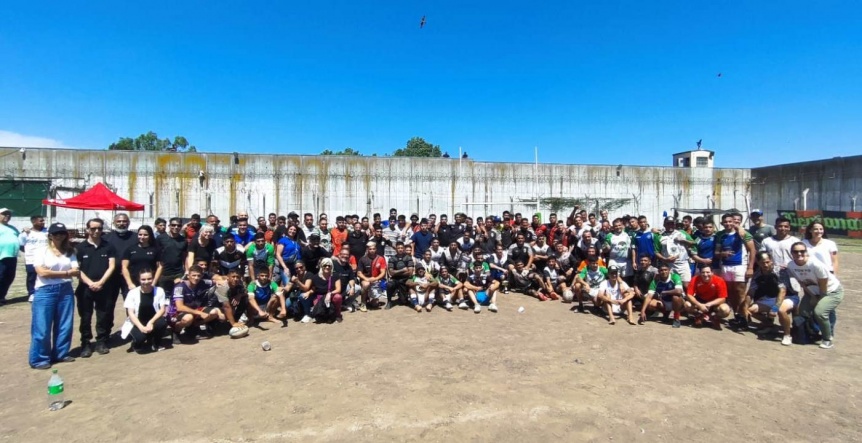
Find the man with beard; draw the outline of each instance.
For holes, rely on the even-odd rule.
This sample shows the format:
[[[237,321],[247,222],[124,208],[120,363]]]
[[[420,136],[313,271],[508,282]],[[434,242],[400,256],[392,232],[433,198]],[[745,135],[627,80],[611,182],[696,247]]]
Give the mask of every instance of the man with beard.
[[[118,213],[113,220],[114,225],[113,230],[104,236],[103,240],[112,245],[116,254],[115,257],[117,263],[121,262],[126,250],[136,245],[138,241],[137,233],[129,230],[130,219],[126,213]],[[115,290],[119,290],[124,299],[130,288],[129,288],[125,279],[123,278],[122,273],[117,270],[112,275],[112,280],[109,286]]]
[[[385,309],[392,309],[392,299],[397,295],[402,304],[406,304],[406,300],[408,293],[407,280],[413,275],[414,269],[414,263],[413,258],[406,254],[403,242],[398,242],[396,245],[396,254],[388,265],[390,279],[387,286],[387,302]]]

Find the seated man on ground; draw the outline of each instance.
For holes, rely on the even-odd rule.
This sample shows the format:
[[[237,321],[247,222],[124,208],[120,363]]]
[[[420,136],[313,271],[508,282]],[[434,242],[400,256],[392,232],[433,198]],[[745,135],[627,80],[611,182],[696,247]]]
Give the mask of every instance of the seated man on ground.
[[[249,284],[247,290],[250,307],[248,315],[249,324],[253,325],[260,321],[267,321],[274,322],[277,320],[282,321],[286,326],[287,314],[285,296],[278,286],[278,284],[270,279],[270,270],[266,267],[260,267],[255,270],[256,279]]]
[[[643,303],[641,310],[640,320],[641,324],[648,318],[648,314],[654,311],[659,311],[664,313],[666,318],[673,312],[673,327],[678,328],[681,326],[680,321],[680,313],[684,306],[682,281],[679,275],[671,272],[670,265],[665,262],[659,264],[657,274],[650,285],[649,290]]]
[[[757,269],[752,279],[746,301],[749,305],[748,312],[760,320],[765,330],[771,329],[776,315],[783,331],[782,345],[788,346],[792,344],[791,328],[792,324],[792,313],[795,307],[799,306],[800,297],[795,294],[788,294],[787,288],[790,287],[789,275],[783,272],[784,278],[776,270],[772,259],[768,252],[762,251],[756,254]]]
[[[247,288],[243,285],[242,277],[238,269],[231,269],[227,274],[225,284],[217,286],[215,293],[222,307],[222,316],[218,319],[225,322],[232,328],[243,328],[248,320],[248,316],[249,300]]]
[[[732,311],[726,302],[727,296],[727,288],[726,283],[722,278],[715,275],[712,266],[704,265],[700,270],[699,274],[694,277],[686,289],[687,294],[684,308],[687,313],[694,316],[694,326],[701,326],[703,322],[710,322],[715,329],[721,329],[721,319],[728,317]]]
[[[431,277],[422,264],[418,264],[415,269],[415,275],[406,283],[409,288],[410,298],[411,304],[417,312],[421,312],[423,307],[430,313],[433,308],[433,296],[436,285],[436,281]]]
[[[624,308],[627,315],[628,324],[635,325],[635,318],[634,320],[632,301],[634,297],[634,292],[623,279],[619,267],[612,265],[608,270],[607,279],[600,284],[596,301],[600,307],[604,307],[608,315],[608,321],[610,325],[615,324],[615,316],[621,314]]]
[[[473,304],[475,313],[480,313],[481,307],[480,292],[485,292],[485,299],[489,302],[488,309],[492,312],[497,312],[496,299],[496,292],[501,283],[492,279],[489,272],[486,272],[480,262],[475,262],[473,266],[473,272],[468,276],[467,280],[464,284],[465,291],[470,300]],[[468,306],[464,300],[458,307],[465,310]]]
[[[607,278],[607,268],[598,266],[599,257],[592,256],[587,259],[587,265],[576,277],[574,287],[574,294],[578,302],[577,308],[580,312],[584,312],[584,300],[592,301],[597,308],[598,306],[597,299],[600,286]]]
[[[542,291],[544,295],[552,300],[559,300],[562,293],[565,300],[566,295],[570,295],[568,300],[572,301],[574,296],[568,289],[565,279],[565,275],[563,274],[555,256],[549,256],[547,260],[547,264],[543,271],[544,279],[542,282]]]
[[[446,310],[451,311],[453,307],[452,302],[460,300],[462,297],[461,291],[462,291],[463,284],[456,278],[450,274],[448,268],[442,267],[440,270],[440,275],[437,284],[437,297],[438,301]]]
[[[175,287],[168,316],[170,325],[173,331],[173,344],[181,344],[180,335],[185,329],[185,334],[189,336],[196,336],[196,328],[205,334],[202,338],[212,338],[212,330],[207,324],[218,319],[221,313],[214,292],[215,287],[212,280],[202,278],[203,271],[199,266],[195,265],[188,269],[187,280],[180,281]]]
[[[541,278],[538,274],[527,267],[523,261],[519,260],[510,265],[509,280],[509,288],[513,291],[519,292],[529,296],[538,298],[541,302],[548,299],[539,291]]]

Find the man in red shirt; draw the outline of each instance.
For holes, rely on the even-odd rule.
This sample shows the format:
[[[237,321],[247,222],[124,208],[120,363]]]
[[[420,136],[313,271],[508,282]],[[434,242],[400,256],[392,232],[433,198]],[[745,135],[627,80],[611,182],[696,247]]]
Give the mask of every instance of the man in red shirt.
[[[726,302],[727,294],[727,286],[725,280],[715,276],[711,267],[707,266],[700,270],[700,274],[694,277],[687,288],[685,310],[691,315],[695,316],[694,326],[701,326],[704,321],[710,321],[715,329],[721,329],[721,319],[728,317],[732,311]]]

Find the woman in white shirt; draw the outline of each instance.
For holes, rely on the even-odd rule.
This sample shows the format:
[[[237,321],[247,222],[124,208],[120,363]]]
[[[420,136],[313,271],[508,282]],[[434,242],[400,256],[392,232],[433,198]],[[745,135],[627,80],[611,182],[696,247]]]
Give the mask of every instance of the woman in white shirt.
[[[141,353],[159,351],[159,339],[164,336],[168,326],[165,317],[168,302],[163,288],[154,286],[154,272],[150,269],[142,269],[138,275],[139,286],[130,290],[125,299],[124,304],[128,316],[122,328],[122,335],[124,339],[130,334],[132,338],[132,344],[129,351]]]
[[[808,250],[808,254],[824,264],[830,272],[837,275],[838,267],[837,246],[835,242],[827,238],[824,225],[818,221],[814,221],[807,225],[804,242]]]
[[[48,230],[49,240],[48,245],[43,252],[34,258],[34,265],[37,276],[32,307],[31,340],[29,355],[30,366],[35,369],[49,369],[53,363],[70,362],[76,360],[69,355],[73,331],[74,307],[74,291],[72,285],[72,278],[80,275],[75,250],[68,238],[67,228],[61,223],[53,223]]]

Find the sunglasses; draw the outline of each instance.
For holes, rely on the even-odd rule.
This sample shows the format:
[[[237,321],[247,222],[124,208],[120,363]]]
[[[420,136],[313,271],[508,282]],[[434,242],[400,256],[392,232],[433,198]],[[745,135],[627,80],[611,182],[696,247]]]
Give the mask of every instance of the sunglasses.
[[[168,226],[173,227],[179,227],[182,225],[176,224],[171,224]]]
[[[806,253],[808,251],[806,250],[795,250],[791,251],[793,254],[797,254],[801,255]]]

